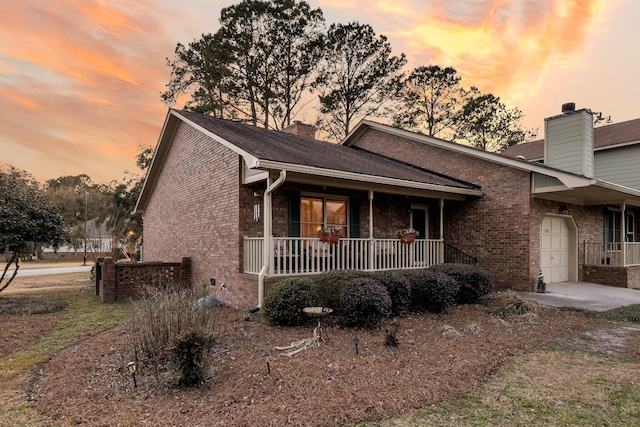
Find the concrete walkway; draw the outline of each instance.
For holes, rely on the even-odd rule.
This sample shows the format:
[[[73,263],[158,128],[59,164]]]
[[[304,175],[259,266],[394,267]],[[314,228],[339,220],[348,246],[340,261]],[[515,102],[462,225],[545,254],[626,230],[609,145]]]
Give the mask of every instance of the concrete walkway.
[[[570,307],[594,311],[604,311],[623,306],[635,304],[640,304],[640,290],[636,289],[623,288],[582,282],[566,282],[562,283],[547,284],[545,294],[540,293],[518,292],[523,298],[534,300],[543,305],[558,307]]]

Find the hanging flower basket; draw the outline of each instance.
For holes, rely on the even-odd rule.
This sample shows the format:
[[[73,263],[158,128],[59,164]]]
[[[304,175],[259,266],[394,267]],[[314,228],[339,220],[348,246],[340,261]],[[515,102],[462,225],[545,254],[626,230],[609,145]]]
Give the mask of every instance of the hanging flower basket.
[[[336,243],[339,241],[340,235],[340,227],[324,227],[318,229],[318,235],[319,239],[323,242]]]
[[[339,233],[330,233],[319,231],[318,236],[321,242],[337,243],[339,241],[340,235]]]
[[[419,234],[420,233],[416,230],[412,228],[403,228],[405,229],[398,230],[396,233],[402,243],[412,243]]]
[[[415,241],[416,235],[415,233],[409,233],[400,236],[400,239],[402,243],[411,243]]]

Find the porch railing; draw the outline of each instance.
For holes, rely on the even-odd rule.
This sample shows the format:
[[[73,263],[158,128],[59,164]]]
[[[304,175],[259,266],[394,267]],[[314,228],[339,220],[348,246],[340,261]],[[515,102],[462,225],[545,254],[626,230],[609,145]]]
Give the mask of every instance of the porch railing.
[[[270,259],[270,276],[278,276],[316,274],[328,271],[348,269],[371,271],[398,269],[407,269],[424,268],[444,262],[444,243],[440,240],[417,239],[412,243],[403,243],[398,239],[380,239],[342,238],[336,243],[325,243],[316,238],[273,237],[273,255]],[[258,274],[263,264],[263,238],[244,238],[244,273]]]
[[[623,259],[622,243],[619,242],[607,243],[598,242],[600,243],[585,242],[585,265],[596,265],[623,266],[640,265],[640,242],[624,242],[625,258]]]

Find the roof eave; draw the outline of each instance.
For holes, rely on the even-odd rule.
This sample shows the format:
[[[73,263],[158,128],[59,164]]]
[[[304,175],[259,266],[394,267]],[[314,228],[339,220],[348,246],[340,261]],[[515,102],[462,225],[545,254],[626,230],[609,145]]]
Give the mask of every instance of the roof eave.
[[[370,175],[316,167],[265,160],[259,160],[256,168],[272,170],[285,170],[291,172],[316,176],[363,182],[374,184],[384,185],[450,193],[468,196],[481,196],[483,190],[458,187],[453,187],[441,185],[424,183],[393,178]]]

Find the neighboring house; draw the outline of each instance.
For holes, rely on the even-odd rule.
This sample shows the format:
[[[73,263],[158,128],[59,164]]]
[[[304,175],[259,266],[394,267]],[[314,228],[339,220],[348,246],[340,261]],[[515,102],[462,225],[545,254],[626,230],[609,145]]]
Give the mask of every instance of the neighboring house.
[[[88,259],[94,261],[99,257],[112,256],[114,248],[118,248],[118,239],[109,231],[104,223],[98,223],[97,219],[91,219],[86,222],[86,240],[82,238],[78,240],[78,244],[76,247],[69,245],[63,245],[56,250],[51,247],[44,248],[41,254],[41,259],[54,260],[68,260],[70,259],[83,261],[85,253],[85,241],[86,243],[86,254]]]
[[[135,211],[144,217],[145,261],[169,261],[191,256],[194,281],[208,283],[215,278],[217,296],[235,307],[250,307],[263,302],[265,285],[284,277],[316,274],[334,269],[359,269],[369,271],[425,267],[443,262],[477,259],[478,264],[488,270],[498,287],[533,291],[541,268],[547,281],[583,281],[599,275],[585,269],[585,241],[604,243],[603,215],[611,205],[623,211],[640,204],[640,191],[587,177],[583,174],[511,158],[368,121],[362,121],[340,145],[314,140],[314,128],[298,123],[280,133],[185,111],[169,110]],[[341,237],[337,244],[323,243],[317,238],[318,227],[338,227]],[[619,267],[625,285],[640,286],[640,267]],[[421,233],[414,243],[401,243],[395,231],[411,226]]]

